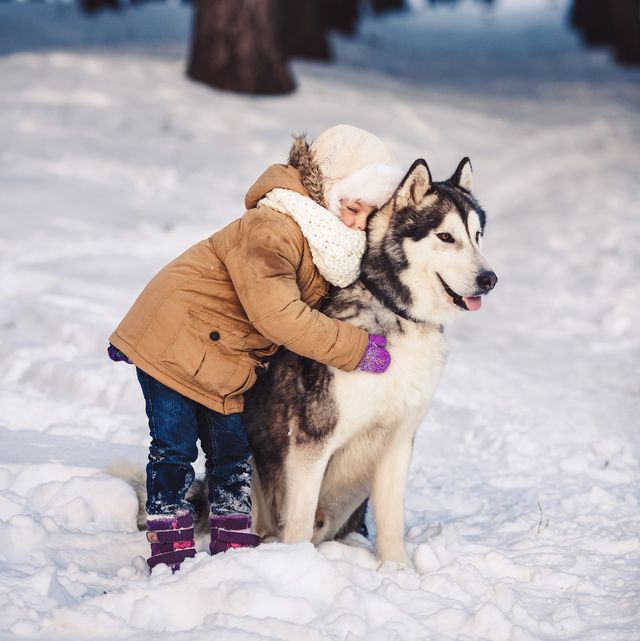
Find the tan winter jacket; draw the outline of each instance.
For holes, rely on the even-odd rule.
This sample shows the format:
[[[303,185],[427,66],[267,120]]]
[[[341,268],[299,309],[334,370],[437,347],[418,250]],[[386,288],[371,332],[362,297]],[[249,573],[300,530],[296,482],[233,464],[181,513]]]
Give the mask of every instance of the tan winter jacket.
[[[148,284],[110,338],[110,342],[144,371],[169,387],[213,410],[226,414],[243,411],[243,395],[256,381],[256,368],[263,367],[262,359],[273,354],[280,345],[303,356],[348,371],[355,369],[364,354],[368,338],[366,331],[328,317],[316,310],[328,290],[328,285],[313,263],[309,247],[299,227],[290,216],[265,207],[257,207],[258,201],[273,188],[282,187],[307,195],[296,168],[274,164],[257,180],[244,199],[248,210],[244,216],[189,249],[161,270]]]

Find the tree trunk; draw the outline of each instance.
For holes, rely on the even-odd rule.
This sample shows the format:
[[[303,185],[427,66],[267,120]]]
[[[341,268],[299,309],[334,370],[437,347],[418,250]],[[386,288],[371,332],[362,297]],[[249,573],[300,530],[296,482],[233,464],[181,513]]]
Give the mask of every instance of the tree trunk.
[[[118,10],[120,8],[118,4],[118,0],[80,0],[80,5],[82,9],[85,13],[92,14],[104,9]]]
[[[269,95],[289,93],[296,87],[289,73],[278,37],[275,7],[276,0],[197,0],[192,31],[190,58],[186,74],[192,79],[220,89],[244,93]]]
[[[580,30],[584,27],[587,3],[585,0],[574,0],[571,6],[570,15],[570,21],[573,27]]]
[[[375,13],[382,13],[388,11],[397,10],[401,10],[406,8],[406,4],[405,0],[371,0],[371,4],[373,9]]]
[[[612,2],[614,45],[617,58],[620,62],[627,63],[636,63],[640,62],[640,0],[613,0]]]
[[[359,0],[323,0],[324,3],[327,26],[345,35],[354,35],[358,21],[359,15]]]
[[[327,37],[327,22],[324,2],[320,0],[278,0],[280,19],[280,36],[285,56],[289,58],[294,57],[324,60],[330,60],[332,56]]]
[[[585,41],[590,45],[600,45],[612,43],[613,38],[613,33],[612,12],[608,4],[600,0],[574,0],[571,17],[573,23],[582,33]]]

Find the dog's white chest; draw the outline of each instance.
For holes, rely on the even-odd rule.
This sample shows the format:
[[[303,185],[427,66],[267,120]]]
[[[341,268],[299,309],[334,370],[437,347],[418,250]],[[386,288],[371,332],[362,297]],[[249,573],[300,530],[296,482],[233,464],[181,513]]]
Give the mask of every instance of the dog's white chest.
[[[424,414],[437,385],[446,355],[446,342],[441,332],[434,326],[408,326],[404,333],[390,336],[387,347],[392,359],[389,369],[384,374],[374,374],[362,372],[345,372],[334,370],[334,392],[339,414],[338,429],[341,438],[348,438],[355,433],[374,424],[389,426]]]

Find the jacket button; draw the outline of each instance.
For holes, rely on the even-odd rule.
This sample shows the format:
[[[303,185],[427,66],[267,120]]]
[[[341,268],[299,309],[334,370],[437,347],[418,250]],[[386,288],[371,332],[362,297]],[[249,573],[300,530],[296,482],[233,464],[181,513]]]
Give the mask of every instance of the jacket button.
[[[209,334],[209,338],[213,341],[218,341],[220,338],[221,337],[219,332],[217,331],[213,331]]]

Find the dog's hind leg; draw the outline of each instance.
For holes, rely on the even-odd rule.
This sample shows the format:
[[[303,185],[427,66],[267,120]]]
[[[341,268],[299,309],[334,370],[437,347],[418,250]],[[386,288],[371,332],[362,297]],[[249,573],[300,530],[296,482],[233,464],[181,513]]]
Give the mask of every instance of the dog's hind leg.
[[[252,511],[252,530],[264,539],[269,539],[278,535],[278,528],[275,520],[277,512],[277,509],[269,509],[269,505],[273,506],[276,499],[273,495],[273,492],[267,494],[267,489],[263,483],[254,461],[253,470],[253,475],[251,485]]]
[[[293,543],[303,541],[311,541],[314,533],[315,517],[321,485],[329,458],[331,453],[325,449],[321,450],[296,446],[292,446],[288,453],[285,464],[286,476],[286,497],[285,522],[282,537],[283,543]]]

